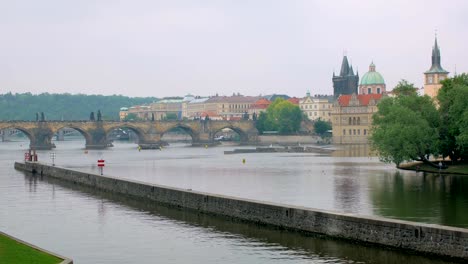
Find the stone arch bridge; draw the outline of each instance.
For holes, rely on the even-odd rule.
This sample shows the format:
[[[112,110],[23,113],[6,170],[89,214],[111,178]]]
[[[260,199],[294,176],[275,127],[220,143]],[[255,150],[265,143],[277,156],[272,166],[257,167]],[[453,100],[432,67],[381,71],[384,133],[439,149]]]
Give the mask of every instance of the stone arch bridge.
[[[0,130],[9,129],[16,129],[22,131],[30,139],[30,149],[52,149],[53,145],[51,142],[53,135],[63,128],[71,128],[76,130],[84,136],[87,149],[102,149],[109,146],[108,135],[114,130],[120,128],[126,128],[132,130],[138,137],[138,144],[143,148],[153,148],[161,146],[161,139],[164,133],[176,128],[180,128],[192,137],[192,145],[196,146],[201,145],[210,145],[215,143],[214,137],[217,132],[225,128],[229,128],[239,134],[241,144],[251,144],[258,141],[258,131],[255,127],[254,122],[249,120],[234,121],[194,120],[192,121],[132,121],[128,122],[118,121],[0,121]]]

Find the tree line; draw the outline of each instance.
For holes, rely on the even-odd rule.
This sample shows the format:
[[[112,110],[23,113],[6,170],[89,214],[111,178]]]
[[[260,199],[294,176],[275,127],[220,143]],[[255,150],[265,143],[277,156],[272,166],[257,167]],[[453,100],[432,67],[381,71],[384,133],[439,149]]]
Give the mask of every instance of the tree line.
[[[419,96],[414,85],[403,80],[393,90],[396,96],[382,99],[378,106],[378,111],[373,117],[373,125],[370,138],[371,143],[382,161],[394,163],[398,166],[404,161],[422,161],[433,166],[439,166],[430,160],[434,157],[449,157],[451,162],[466,162],[468,158],[468,74],[462,74],[444,80],[435,101],[427,95]]]
[[[89,120],[91,112],[101,111],[103,120],[119,120],[119,112],[121,107],[128,107],[136,105],[148,104],[159,99],[152,97],[128,97],[120,95],[113,95],[109,96],[99,95],[90,95],[78,94],[74,95],[66,93],[62,94],[55,94],[43,93],[35,95],[30,93],[17,93],[13,93],[0,94],[0,120],[36,120],[38,113],[44,114],[46,120]]]

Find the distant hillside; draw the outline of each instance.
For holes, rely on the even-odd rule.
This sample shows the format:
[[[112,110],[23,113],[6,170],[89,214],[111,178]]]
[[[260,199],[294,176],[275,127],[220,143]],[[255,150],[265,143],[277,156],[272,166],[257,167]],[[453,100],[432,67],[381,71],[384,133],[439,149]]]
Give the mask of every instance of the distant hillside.
[[[55,94],[43,93],[38,95],[34,95],[30,93],[16,94],[9,93],[0,95],[0,120],[35,120],[37,112],[44,112],[46,120],[88,120],[91,112],[97,113],[98,110],[101,110],[103,120],[119,120],[119,111],[121,107],[129,107],[135,105],[148,104],[159,99],[154,97],[134,98],[118,95],[107,96],[99,95],[87,95],[79,94],[75,95],[69,94]]]

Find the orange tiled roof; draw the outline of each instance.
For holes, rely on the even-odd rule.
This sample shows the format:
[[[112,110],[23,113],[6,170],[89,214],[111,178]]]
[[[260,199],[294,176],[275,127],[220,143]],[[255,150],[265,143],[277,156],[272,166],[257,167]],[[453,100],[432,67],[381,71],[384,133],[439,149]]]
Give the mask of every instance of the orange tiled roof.
[[[264,98],[262,98],[258,100],[249,108],[254,109],[264,109],[268,108],[268,107],[271,103],[272,102]]]
[[[369,103],[371,99],[374,99],[376,101],[380,100],[382,96],[382,94],[360,94],[356,96],[362,106],[367,106]],[[339,102],[340,106],[349,106],[349,103],[353,95],[341,95],[338,99],[338,104]]]
[[[300,105],[299,104],[300,99],[295,97],[291,97],[293,98],[289,98],[288,101],[296,105]]]

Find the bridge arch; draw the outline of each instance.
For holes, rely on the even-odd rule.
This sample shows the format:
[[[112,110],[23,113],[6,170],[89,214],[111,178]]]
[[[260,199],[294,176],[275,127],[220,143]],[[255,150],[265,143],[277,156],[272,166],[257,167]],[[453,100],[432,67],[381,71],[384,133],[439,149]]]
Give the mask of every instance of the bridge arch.
[[[79,132],[85,139],[86,142],[90,142],[92,139],[90,133],[86,130],[85,130],[81,127],[71,124],[64,124],[60,126],[57,126],[52,130],[53,134],[59,133],[59,131],[66,128],[70,128],[75,130]]]
[[[6,131],[7,130],[17,130],[21,132],[25,135],[26,135],[30,142],[30,143],[35,141],[35,137],[33,132],[30,130],[26,128],[16,125],[13,125],[9,126],[4,126],[0,127],[0,130]]]
[[[172,131],[175,129],[181,129],[191,137],[192,141],[193,142],[197,141],[199,136],[198,135],[198,134],[193,128],[188,125],[186,125],[181,123],[177,123],[175,124],[174,124],[165,128],[161,133],[161,138],[167,133],[170,131]]]
[[[136,143],[138,143],[143,142],[148,140],[146,135],[148,134],[142,129],[130,123],[123,123],[121,124],[117,124],[110,126],[106,127],[105,130],[106,138],[109,138],[109,136],[114,130],[119,129],[128,129],[132,131],[136,135],[138,139]]]
[[[249,141],[249,137],[248,133],[243,130],[243,129],[232,124],[226,124],[226,125],[216,128],[211,135],[210,141],[211,140],[215,141],[215,138],[218,133],[225,129],[229,129],[233,131],[239,135],[239,139],[240,143],[245,143]]]

